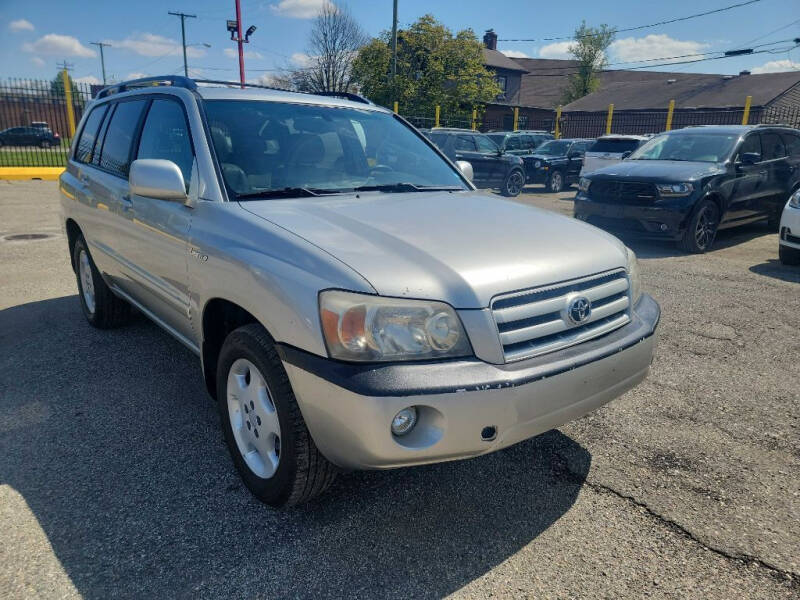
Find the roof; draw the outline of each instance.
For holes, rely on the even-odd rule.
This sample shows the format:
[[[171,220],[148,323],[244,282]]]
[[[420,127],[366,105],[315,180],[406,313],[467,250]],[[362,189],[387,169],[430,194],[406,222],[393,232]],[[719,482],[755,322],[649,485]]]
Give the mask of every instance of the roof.
[[[501,52],[483,47],[482,52],[483,50],[483,61],[486,66],[512,71],[521,72],[526,72],[525,68]]]
[[[218,87],[199,85],[195,91],[202,97],[209,100],[223,99],[240,100],[254,100],[311,104],[315,104],[329,106],[357,108],[367,110],[375,110],[385,112],[390,112],[386,109],[375,105],[349,100],[335,96],[326,96],[307,93],[286,91],[273,89],[228,87],[224,86]]]
[[[604,111],[613,102],[615,110],[667,109],[672,98],[680,108],[723,108],[742,107],[748,95],[752,96],[752,107],[765,106],[800,83],[800,71],[731,76],[704,74],[650,73],[648,80],[626,81],[611,71],[603,73],[601,89],[565,106],[566,111]]]

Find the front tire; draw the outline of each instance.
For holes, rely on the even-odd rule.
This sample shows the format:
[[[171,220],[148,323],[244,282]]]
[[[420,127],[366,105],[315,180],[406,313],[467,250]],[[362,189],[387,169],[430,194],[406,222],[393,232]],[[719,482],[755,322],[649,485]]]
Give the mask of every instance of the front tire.
[[[679,243],[679,247],[683,250],[690,253],[706,253],[711,247],[716,235],[719,223],[720,211],[716,204],[710,200],[703,200],[697,206]]]
[[[272,339],[263,327],[257,324],[249,324],[235,330],[226,338],[220,353],[217,374],[217,396],[224,436],[235,465],[248,489],[262,502],[276,507],[296,505],[307,501],[325,491],[335,479],[337,469],[318,450],[306,426],[287,376]]]
[[[114,295],[101,276],[92,259],[85,241],[83,237],[79,237],[74,244],[72,256],[73,266],[77,279],[80,303],[84,314],[88,322],[96,328],[105,329],[118,327],[128,322],[131,315],[131,307],[128,303]]]
[[[793,266],[800,265],[800,250],[781,244],[779,246],[779,259],[782,264],[788,266]]]
[[[518,169],[514,169],[509,173],[504,182],[502,189],[502,195],[509,197],[516,197],[521,193],[525,183],[525,177],[523,172]]]
[[[552,193],[557,193],[561,192],[564,188],[564,180],[563,175],[560,171],[556,170],[551,172],[548,176],[546,183],[546,190]]]

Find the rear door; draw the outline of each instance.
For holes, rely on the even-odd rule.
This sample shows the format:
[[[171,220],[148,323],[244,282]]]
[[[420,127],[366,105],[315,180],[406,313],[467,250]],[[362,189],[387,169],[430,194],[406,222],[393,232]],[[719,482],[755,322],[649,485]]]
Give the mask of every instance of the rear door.
[[[192,339],[191,324],[189,318],[189,297],[187,281],[188,236],[191,223],[192,209],[182,202],[174,202],[130,194],[132,222],[121,242],[121,252],[131,267],[131,294],[165,323],[186,337]],[[150,105],[145,118],[138,144],[132,155],[136,159],[162,159],[172,161],[181,169],[188,191],[193,181],[194,157],[193,144],[183,103],[177,98],[164,96],[155,98]]]
[[[764,165],[767,171],[767,181],[765,193],[753,208],[760,213],[767,214],[771,213],[780,197],[785,202],[788,195],[787,184],[790,178],[789,164],[787,160],[786,147],[784,140],[778,132],[768,131],[761,134]]]

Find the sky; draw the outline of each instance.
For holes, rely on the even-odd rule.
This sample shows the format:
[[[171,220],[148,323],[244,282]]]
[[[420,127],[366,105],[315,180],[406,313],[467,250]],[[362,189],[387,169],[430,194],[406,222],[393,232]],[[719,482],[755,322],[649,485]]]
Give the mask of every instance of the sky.
[[[89,42],[111,43],[105,50],[106,71],[110,81],[151,75],[180,74],[183,69],[179,18],[166,13],[182,11],[197,16],[186,21],[189,66],[192,75],[212,79],[238,79],[237,50],[226,29],[225,20],[235,18],[234,0],[136,0],[132,1],[60,0],[0,0],[0,77],[53,78],[59,62],[65,60],[73,65],[72,74],[77,80],[100,83],[102,78],[98,48]],[[568,41],[550,39],[569,36],[584,18],[589,25],[608,24],[620,29],[645,25],[740,3],[745,0],[673,0],[664,3],[647,0],[572,0],[568,3],[534,0],[399,0],[399,23],[400,29],[428,12],[454,31],[471,27],[480,39],[486,29],[493,28],[499,35],[498,49],[512,56],[567,58]],[[754,73],[800,69],[800,48],[787,51],[791,43],[765,44],[800,37],[800,0],[758,0],[751,4],[705,17],[628,32],[619,32],[607,55],[612,68],[627,68],[634,61],[760,46],[761,54],[698,63],[655,67],[650,70],[735,74],[746,68]],[[243,28],[255,25],[257,29],[246,48],[246,79],[265,81],[278,70],[308,64],[307,38],[314,16],[322,4],[331,0],[242,0]],[[346,4],[368,35],[374,36],[391,27],[392,0],[349,0]],[[511,42],[502,40],[521,38],[538,41]]]

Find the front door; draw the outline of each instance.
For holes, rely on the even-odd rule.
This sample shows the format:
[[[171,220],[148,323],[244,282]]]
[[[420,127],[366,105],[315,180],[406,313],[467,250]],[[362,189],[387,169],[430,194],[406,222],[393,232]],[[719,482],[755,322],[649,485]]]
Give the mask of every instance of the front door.
[[[722,223],[732,223],[750,218],[754,215],[754,206],[758,205],[766,192],[768,175],[768,168],[763,161],[761,137],[758,133],[752,133],[745,138],[741,145],[734,162],[735,176],[733,181],[727,209],[722,218]],[[759,156],[759,160],[754,163],[745,164],[741,157],[745,154],[754,154]]]
[[[460,133],[455,136],[454,144],[455,160],[462,160],[471,163],[473,170],[473,183],[478,187],[486,187],[491,184],[492,176],[492,166],[486,159],[486,157],[479,153],[475,140],[475,136],[469,133]]]

